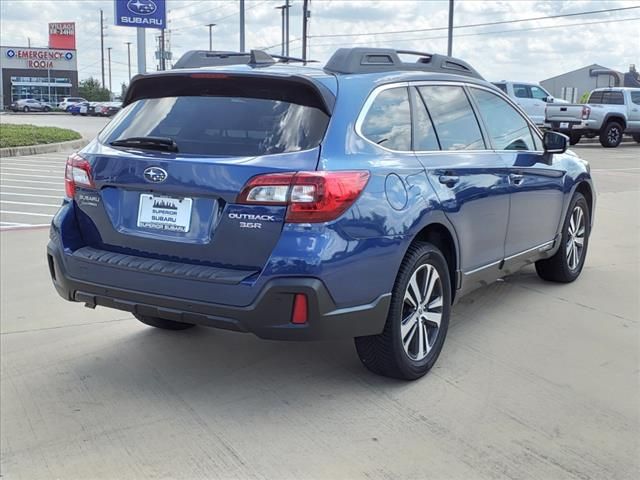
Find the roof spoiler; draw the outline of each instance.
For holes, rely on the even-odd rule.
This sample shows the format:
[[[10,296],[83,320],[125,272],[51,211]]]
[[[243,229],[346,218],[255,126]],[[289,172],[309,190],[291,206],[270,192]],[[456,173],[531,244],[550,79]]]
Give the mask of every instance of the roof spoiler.
[[[432,72],[463,75],[483,80],[485,79],[472,67],[467,63],[457,58],[438,54],[420,52],[405,50],[399,50],[380,48],[369,48],[358,47],[354,48],[340,48],[331,57],[324,68],[327,72],[347,74],[356,74],[391,71],[411,71]],[[416,62],[403,62],[399,55],[410,55],[418,57]]]
[[[186,52],[174,65],[173,69],[237,65],[247,65],[257,67],[271,65],[278,63],[311,63],[315,60],[305,60],[300,58],[287,56],[272,55],[262,50],[254,50],[248,52],[220,51],[211,51],[195,50]]]

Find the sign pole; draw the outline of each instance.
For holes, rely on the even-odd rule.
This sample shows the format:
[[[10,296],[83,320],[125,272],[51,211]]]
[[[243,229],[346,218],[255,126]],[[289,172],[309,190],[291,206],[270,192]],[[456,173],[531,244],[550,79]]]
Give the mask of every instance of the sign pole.
[[[141,74],[146,73],[146,56],[145,29],[138,27],[137,30],[137,53],[138,73]]]

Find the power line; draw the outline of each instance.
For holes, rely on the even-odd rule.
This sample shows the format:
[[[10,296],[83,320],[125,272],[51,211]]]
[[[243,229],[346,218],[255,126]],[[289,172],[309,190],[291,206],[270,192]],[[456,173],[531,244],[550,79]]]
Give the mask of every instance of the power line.
[[[640,6],[634,6],[630,7],[624,7],[600,10],[581,12],[539,17],[534,17],[522,19],[517,19],[482,23],[453,26],[454,29],[468,28],[516,23],[541,20],[569,17],[602,13],[628,10],[640,8]],[[354,37],[359,36],[369,36],[393,34],[408,33],[418,33],[422,32],[447,30],[449,27],[432,27],[434,28],[376,32],[349,33],[341,34],[327,34],[310,36],[310,38]]]
[[[640,20],[640,17],[632,17],[634,18],[615,19],[599,21],[589,22],[573,23],[549,26],[533,27],[520,29],[500,30],[463,34],[456,35],[456,38],[507,33],[517,33],[557,28],[592,25],[608,23],[624,22]],[[350,42],[349,45],[368,44],[372,43],[391,42],[395,43],[402,42],[408,42],[420,40],[431,40],[448,38],[445,34],[440,36],[408,38],[402,39],[387,39],[375,40],[367,42]],[[317,44],[312,47],[317,47],[341,45],[345,44],[341,42],[337,43],[333,43]]]

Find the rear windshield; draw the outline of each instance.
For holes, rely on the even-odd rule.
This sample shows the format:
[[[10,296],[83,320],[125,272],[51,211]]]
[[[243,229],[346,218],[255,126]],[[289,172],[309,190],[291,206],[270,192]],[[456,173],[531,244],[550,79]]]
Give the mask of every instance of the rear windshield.
[[[133,137],[166,137],[175,140],[179,153],[220,156],[257,156],[298,151],[313,148],[320,144],[328,124],[329,116],[318,108],[275,99],[237,96],[173,96],[169,97],[141,99],[127,106],[102,133],[99,138],[104,144]]]

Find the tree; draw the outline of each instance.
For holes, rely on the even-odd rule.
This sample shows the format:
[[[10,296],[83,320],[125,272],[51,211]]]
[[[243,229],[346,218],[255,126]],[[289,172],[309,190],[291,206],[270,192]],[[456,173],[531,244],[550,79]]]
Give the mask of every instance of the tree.
[[[78,94],[82,97],[89,101],[109,101],[111,96],[109,90],[105,88],[102,88],[99,81],[92,77],[88,77],[90,78],[80,81],[78,89]]]

